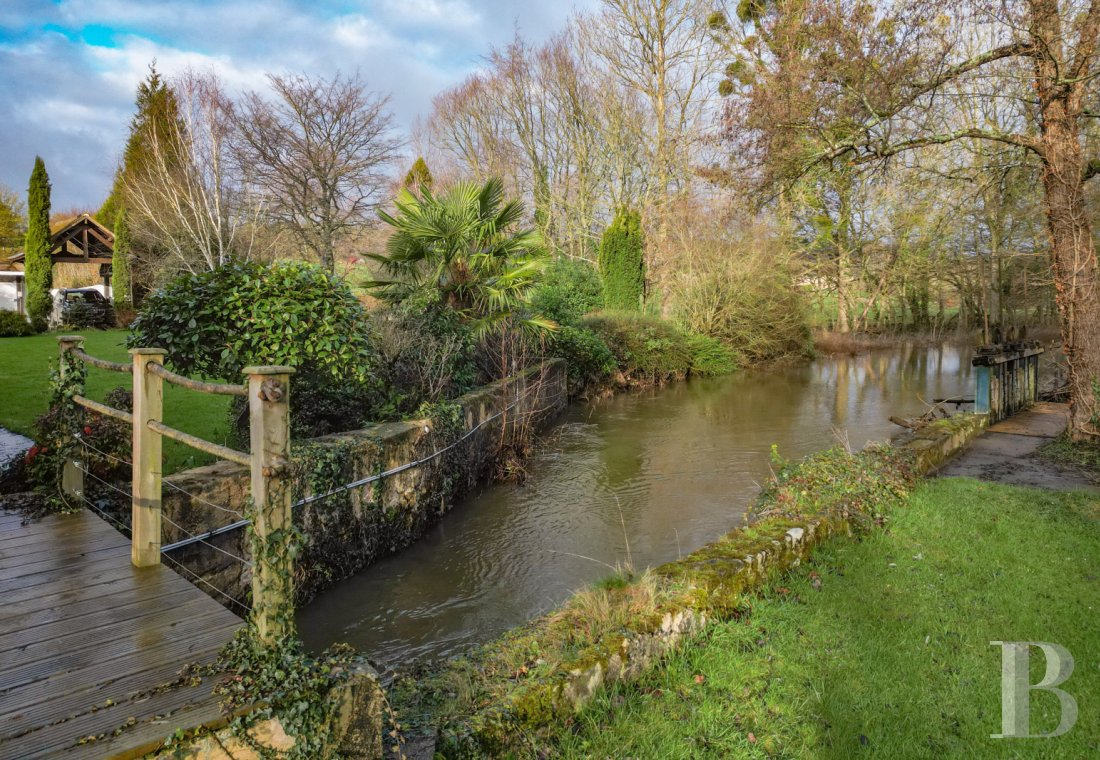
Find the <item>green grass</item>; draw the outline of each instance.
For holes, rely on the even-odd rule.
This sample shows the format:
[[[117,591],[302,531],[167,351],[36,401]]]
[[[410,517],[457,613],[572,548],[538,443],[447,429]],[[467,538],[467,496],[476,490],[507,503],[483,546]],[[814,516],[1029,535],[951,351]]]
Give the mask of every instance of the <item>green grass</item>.
[[[774,584],[739,621],[717,625],[640,682],[604,691],[556,741],[553,756],[665,758],[903,758],[1100,757],[1100,500],[1079,494],[1043,492],[959,479],[939,479],[922,484],[907,507],[897,511],[885,530],[875,531],[861,542],[832,541],[791,577]],[[1080,718],[1071,732],[1057,739],[993,740],[989,735],[1000,731],[1000,648],[989,645],[992,640],[1047,640],[1064,646],[1076,657],[1076,670],[1063,687],[1077,698]],[[1050,731],[1057,724],[1057,700],[1051,693],[1032,693],[1031,732]],[[1037,651],[1032,658],[1032,684],[1042,676],[1043,657]]]
[[[33,438],[35,420],[46,411],[50,397],[49,378],[58,361],[57,332],[28,337],[0,339],[0,390],[3,400],[0,404],[0,426]],[[229,398],[197,393],[166,384],[164,410],[165,423],[216,443],[224,443],[228,427],[227,413]],[[84,331],[86,352],[94,356],[114,361],[130,361],[123,343],[126,334],[124,330]],[[173,472],[212,461],[209,456],[167,439],[164,443],[165,473]],[[130,376],[89,367],[86,394],[90,398],[102,401],[108,391],[119,386],[130,387]]]

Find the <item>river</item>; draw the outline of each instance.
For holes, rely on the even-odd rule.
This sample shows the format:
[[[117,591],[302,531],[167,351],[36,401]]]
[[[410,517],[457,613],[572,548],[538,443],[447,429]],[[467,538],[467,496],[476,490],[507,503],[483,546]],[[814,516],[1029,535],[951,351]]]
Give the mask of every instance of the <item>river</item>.
[[[299,628],[308,647],[316,649],[345,640],[385,668],[395,668],[464,651],[561,604],[575,590],[609,574],[615,565],[630,560],[637,569],[660,564],[692,551],[738,525],[770,472],[770,448],[775,443],[784,457],[795,460],[842,440],[856,450],[870,441],[887,439],[901,430],[887,420],[890,415],[913,416],[925,410],[922,400],[972,394],[970,348],[948,345],[936,348],[904,346],[853,357],[826,357],[803,365],[690,381],[570,407],[527,463],[529,476],[523,484],[495,484],[463,500],[415,545],[370,567],[324,593],[299,613]]]

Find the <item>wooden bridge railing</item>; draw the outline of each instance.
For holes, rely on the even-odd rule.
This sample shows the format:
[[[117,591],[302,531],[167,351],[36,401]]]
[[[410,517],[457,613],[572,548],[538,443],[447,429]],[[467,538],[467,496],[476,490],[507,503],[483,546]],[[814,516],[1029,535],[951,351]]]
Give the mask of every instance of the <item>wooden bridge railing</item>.
[[[988,413],[992,424],[1028,407],[1036,401],[1038,393],[1038,360],[1044,349],[1036,342],[981,346],[971,362],[975,368],[975,413]]]
[[[140,567],[161,563],[162,439],[167,437],[201,451],[249,467],[254,514],[252,522],[258,546],[269,548],[291,525],[291,489],[283,484],[289,459],[289,380],[295,369],[283,366],[245,367],[246,384],[238,385],[194,381],[164,368],[165,351],[156,347],[131,349],[131,364],[117,363],[90,356],[83,351],[83,336],[62,336],[58,338],[61,357],[61,373],[66,373],[70,358],[101,369],[132,375],[133,412],[126,412],[84,397],[82,387],[72,400],[85,409],[126,422],[132,426],[132,483],[131,556],[133,565]],[[166,425],[163,420],[163,381],[198,392],[247,397],[249,404],[251,454],[215,444]],[[252,576],[252,616],[261,640],[272,642],[291,633],[293,616],[293,562],[289,551],[264,551],[262,557],[254,557]],[[62,480],[63,492],[79,498],[83,492],[83,471],[75,460],[66,463]]]

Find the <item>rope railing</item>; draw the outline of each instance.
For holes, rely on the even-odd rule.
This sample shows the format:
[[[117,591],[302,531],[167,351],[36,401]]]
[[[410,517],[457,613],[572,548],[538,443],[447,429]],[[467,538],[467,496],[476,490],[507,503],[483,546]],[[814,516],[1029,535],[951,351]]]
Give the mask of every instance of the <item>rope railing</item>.
[[[238,385],[198,381],[179,375],[167,370],[162,364],[150,362],[146,367],[149,372],[175,385],[199,392],[218,395],[247,396],[247,388],[243,385]]]
[[[209,588],[232,604],[240,608],[246,616],[252,612],[252,607],[241,602],[234,597],[227,593],[167,554],[161,555],[178,568],[184,571],[197,581]]]
[[[290,489],[283,487],[289,444],[289,380],[294,368],[279,366],[244,367],[247,383],[238,385],[192,380],[164,368],[165,350],[157,348],[131,348],[131,365],[106,361],[86,354],[81,336],[61,336],[59,340],[62,382],[76,361],[106,370],[131,373],[133,380],[133,411],[127,413],[83,396],[83,372],[77,376],[73,404],[132,425],[132,492],[128,494],[92,473],[72,456],[65,464],[61,486],[64,494],[82,496],[85,475],[131,499],[131,562],[140,567],[159,564],[164,556],[179,566],[166,552],[200,542],[246,565],[249,561],[210,543],[208,539],[247,524],[240,513],[224,507],[218,508],[242,518],[227,526],[195,535],[162,514],[162,440],[166,438],[250,469],[252,501],[255,505],[254,531],[259,546],[265,546],[292,522]],[[163,422],[163,385],[164,381],[200,393],[249,398],[251,454],[240,452],[170,427]],[[252,596],[257,602],[253,621],[259,639],[271,645],[293,632],[293,553],[276,551],[256,557],[252,575]],[[162,540],[162,519],[187,536],[165,547]],[[193,572],[197,581],[213,586]],[[179,491],[187,492],[174,484],[169,485]],[[233,598],[216,588],[223,597]]]
[[[211,543],[206,539],[228,532],[228,526],[198,535],[192,533],[166,516],[162,516],[163,520],[189,537],[160,548],[162,554],[173,549],[177,549],[197,543],[201,543],[226,556],[247,566],[252,567],[252,562],[248,560]]]
[[[380,473],[357,480],[343,485],[322,494],[309,496],[294,502],[293,506],[297,507],[315,503],[355,488],[370,484],[422,465],[439,457],[456,447],[468,439],[487,424],[499,418],[519,404],[518,399],[503,410],[482,421],[473,427],[461,437],[447,446],[424,458],[395,467]]]
[[[72,397],[73,401],[79,405],[94,412],[116,419],[129,424],[133,423],[133,414],[123,410],[119,410],[77,394]]]
[[[132,374],[132,366],[129,364],[113,362],[92,356],[77,348],[73,348],[71,352],[73,356],[87,364],[110,371]]]
[[[149,420],[146,424],[149,429],[165,437],[172,439],[221,459],[227,460],[248,467],[251,463],[251,456],[227,447],[207,441],[198,437],[173,428],[155,420]]]

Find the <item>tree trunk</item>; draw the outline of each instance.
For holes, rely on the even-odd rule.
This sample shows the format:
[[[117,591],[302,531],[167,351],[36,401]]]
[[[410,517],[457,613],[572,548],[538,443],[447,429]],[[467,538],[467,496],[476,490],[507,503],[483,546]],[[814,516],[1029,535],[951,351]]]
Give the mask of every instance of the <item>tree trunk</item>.
[[[1051,255],[1056,301],[1059,310],[1063,345],[1068,366],[1071,398],[1070,434],[1074,441],[1099,437],[1098,420],[1100,369],[1100,293],[1097,262],[1084,195],[1082,153],[1077,124],[1080,111],[1080,86],[1061,89],[1049,84],[1040,88],[1044,158],[1043,182],[1046,194],[1046,214],[1051,243]]]

